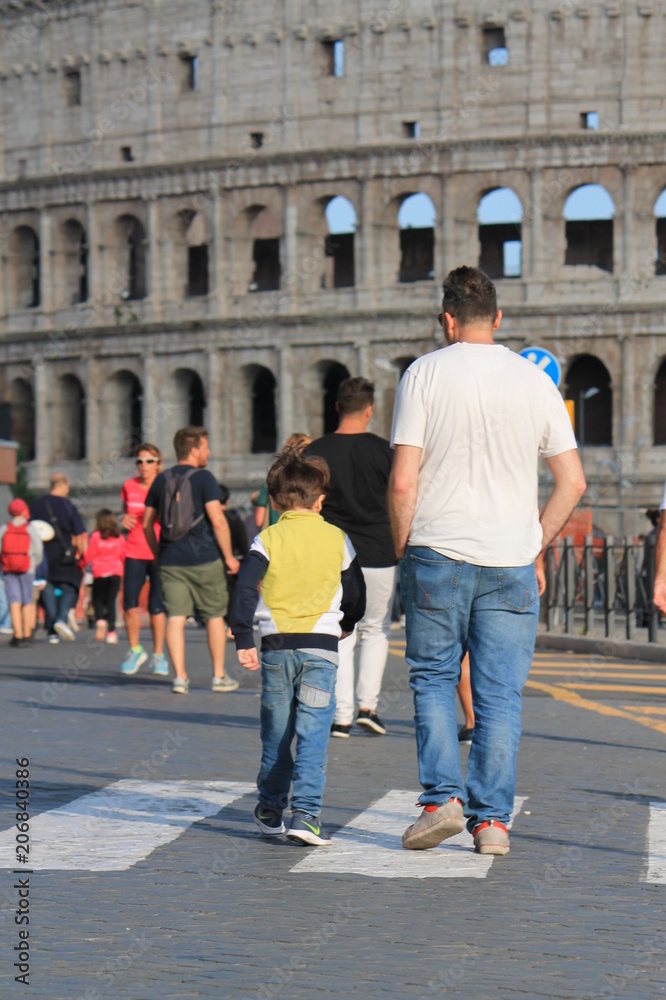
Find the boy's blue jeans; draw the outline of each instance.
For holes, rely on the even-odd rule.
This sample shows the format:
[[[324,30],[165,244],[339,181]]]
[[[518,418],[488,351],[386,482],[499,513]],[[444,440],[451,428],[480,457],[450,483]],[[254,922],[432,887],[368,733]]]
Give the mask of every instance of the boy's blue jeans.
[[[464,803],[469,829],[490,818],[507,824],[512,813],[515,788],[515,763],[521,729],[521,693],[533,659],[539,606],[535,565],[508,568],[482,567],[450,559],[426,547],[409,547],[401,565],[401,594],[406,614],[406,655],[414,698],[419,777],[424,790],[419,802],[441,804],[454,795]],[[463,788],[456,720],[455,695],[460,676],[460,664],[466,650],[470,653],[472,697],[475,715],[474,734]]]
[[[302,811],[317,817],[320,813],[325,782],[326,750],[335,707],[335,684],[337,669],[335,664],[311,653],[287,650],[280,652],[266,652],[261,654],[262,672],[261,722],[262,758],[257,782],[260,802],[266,806],[282,810],[288,806],[290,785],[293,779],[292,811]],[[291,756],[291,745],[296,736],[295,758]]]

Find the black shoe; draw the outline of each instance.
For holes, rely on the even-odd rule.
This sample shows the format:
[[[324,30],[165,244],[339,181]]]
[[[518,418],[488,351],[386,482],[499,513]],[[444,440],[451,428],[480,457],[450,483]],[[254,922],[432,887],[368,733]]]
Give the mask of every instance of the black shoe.
[[[351,728],[351,724],[347,725],[343,724],[333,724],[330,730],[330,734],[332,737],[345,738],[345,739],[350,737]]]
[[[468,728],[462,727],[458,733],[458,742],[461,744],[471,744],[473,736],[474,730],[473,728]]]
[[[23,639],[16,636],[13,636],[8,645],[13,648],[20,648],[23,643]]]
[[[263,835],[271,837],[280,835],[286,832],[286,828],[282,820],[282,810],[276,809],[263,805],[260,801],[255,808],[253,816],[254,821]]]
[[[19,644],[21,648],[29,647],[33,645],[33,640],[31,635],[20,640]]]
[[[304,812],[296,811],[293,816],[289,831],[287,835],[288,839],[310,846],[329,846],[331,842],[330,834],[321,826],[318,818]]]
[[[356,719],[356,723],[368,731],[378,735],[385,735],[386,729],[382,721],[376,713],[366,709],[361,709]]]

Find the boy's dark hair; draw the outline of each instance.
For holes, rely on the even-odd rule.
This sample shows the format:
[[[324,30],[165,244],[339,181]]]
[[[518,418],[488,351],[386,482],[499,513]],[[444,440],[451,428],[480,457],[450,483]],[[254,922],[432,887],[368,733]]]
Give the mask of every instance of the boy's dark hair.
[[[223,505],[228,502],[230,495],[230,491],[226,485],[220,482],[219,486],[221,497],[221,502]]]
[[[173,444],[177,459],[181,461],[188,458],[192,449],[200,446],[201,440],[208,437],[208,432],[204,427],[187,426],[178,430],[175,435]]]
[[[291,452],[278,457],[268,473],[267,480],[268,493],[276,506],[283,510],[288,510],[296,508],[311,508],[319,496],[327,492],[330,479],[329,469],[325,460],[318,456],[301,456]]]
[[[96,530],[98,530],[102,539],[106,540],[111,537],[119,537],[121,533],[120,527],[116,518],[110,509],[104,508],[98,511],[96,515]]]
[[[347,415],[361,412],[374,403],[374,384],[363,377],[352,377],[341,382],[338,387],[337,396],[338,412],[341,417]]]
[[[495,286],[483,271],[469,266],[462,266],[450,272],[444,279],[442,285],[443,290],[442,311],[456,318],[459,325],[463,327],[477,320],[488,320],[494,323],[497,313],[497,299]]]

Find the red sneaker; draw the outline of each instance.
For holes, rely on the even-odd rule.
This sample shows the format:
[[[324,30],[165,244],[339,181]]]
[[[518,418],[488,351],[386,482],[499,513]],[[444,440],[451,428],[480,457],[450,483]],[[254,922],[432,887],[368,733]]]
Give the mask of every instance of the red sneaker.
[[[510,845],[507,827],[497,820],[492,819],[478,824],[472,831],[476,851],[481,854],[490,855],[507,855],[510,850]]]

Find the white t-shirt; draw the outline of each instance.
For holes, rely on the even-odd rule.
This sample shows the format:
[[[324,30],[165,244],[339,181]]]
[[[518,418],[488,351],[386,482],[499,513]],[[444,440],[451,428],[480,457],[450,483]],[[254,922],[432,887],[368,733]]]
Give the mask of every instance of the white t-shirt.
[[[452,559],[482,566],[524,566],[534,561],[543,541],[538,509],[538,454],[548,458],[577,447],[565,402],[551,379],[534,364],[501,345],[458,343],[419,358],[407,369],[401,381],[394,411],[391,444],[422,448],[416,506],[408,544],[428,547]]]
[[[666,510],[666,484],[664,490],[659,510]]]

